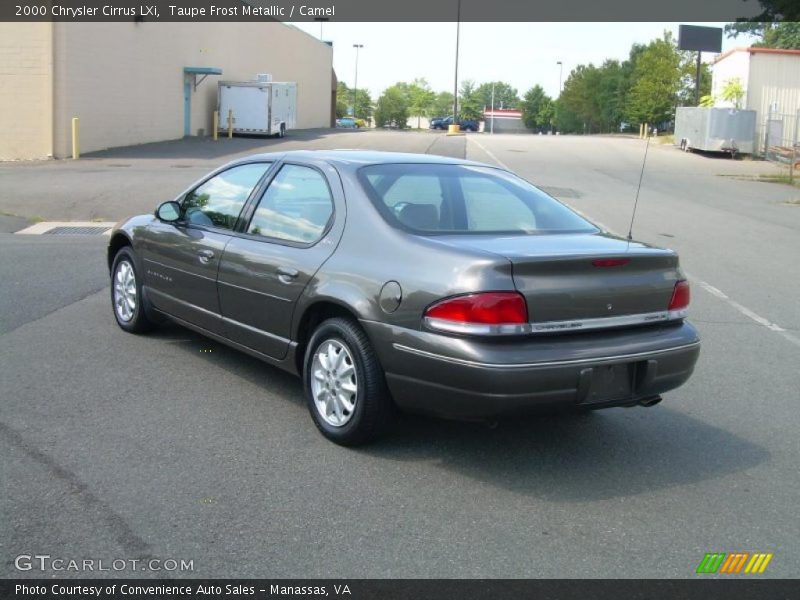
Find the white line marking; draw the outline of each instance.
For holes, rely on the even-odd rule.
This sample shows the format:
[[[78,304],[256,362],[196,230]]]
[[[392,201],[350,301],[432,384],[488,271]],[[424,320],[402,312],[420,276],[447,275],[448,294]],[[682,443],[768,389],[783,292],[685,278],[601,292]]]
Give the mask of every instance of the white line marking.
[[[790,333],[780,326],[759,315],[750,309],[732,299],[726,294],[717,288],[706,282],[684,271],[690,280],[715,297],[724,302],[750,319],[769,330],[779,334],[788,341],[799,347],[800,347],[800,338]],[[513,171],[508,166],[499,159],[490,151],[481,144],[478,140],[473,137],[466,138],[473,142],[486,154],[500,166],[506,170]],[[573,210],[599,226],[606,231],[615,235],[622,236],[600,222],[590,217],[567,202],[562,200],[566,204]]]
[[[472,136],[470,136],[466,139],[473,142],[486,154],[500,166],[505,169],[511,171],[510,167],[509,167],[499,159],[490,151],[477,140]]]
[[[777,333],[795,345],[800,346],[800,338],[787,331],[782,327],[772,322],[732,299],[722,291],[706,282],[686,273],[688,278],[712,295],[726,303],[756,323],[773,332]]]
[[[65,221],[45,222],[37,223],[14,233],[18,235],[42,235],[57,227],[103,227],[107,229],[102,235],[108,235],[115,224],[114,222],[73,221]]]

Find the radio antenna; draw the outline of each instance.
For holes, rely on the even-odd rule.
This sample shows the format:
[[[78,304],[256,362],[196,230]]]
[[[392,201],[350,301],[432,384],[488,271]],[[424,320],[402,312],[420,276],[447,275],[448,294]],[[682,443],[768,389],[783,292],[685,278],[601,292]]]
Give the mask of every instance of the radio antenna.
[[[650,136],[648,134],[641,170],[638,184],[636,193],[634,206],[629,228],[627,239],[632,241],[632,230],[638,204],[638,202],[646,161],[649,145],[650,140]]]

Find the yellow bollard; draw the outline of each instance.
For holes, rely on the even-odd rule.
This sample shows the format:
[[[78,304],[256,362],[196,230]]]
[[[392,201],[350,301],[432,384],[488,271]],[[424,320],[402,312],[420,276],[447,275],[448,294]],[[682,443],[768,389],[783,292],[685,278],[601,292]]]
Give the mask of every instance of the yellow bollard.
[[[218,140],[219,118],[219,112],[214,110],[213,115],[213,138],[215,141]]]
[[[79,133],[80,135],[79,118],[74,116],[72,119],[72,158],[75,160],[79,158],[80,154],[80,144]]]
[[[649,136],[649,125],[646,121],[644,124],[644,138],[648,138]]]
[[[233,132],[233,114],[232,109],[229,109],[228,114],[228,138],[232,140]]]
[[[460,125],[456,123],[457,124],[452,124],[448,125],[448,135],[452,135],[459,134],[460,132]]]
[[[644,135],[643,134],[644,128],[644,124],[640,122],[639,139],[643,139]]]

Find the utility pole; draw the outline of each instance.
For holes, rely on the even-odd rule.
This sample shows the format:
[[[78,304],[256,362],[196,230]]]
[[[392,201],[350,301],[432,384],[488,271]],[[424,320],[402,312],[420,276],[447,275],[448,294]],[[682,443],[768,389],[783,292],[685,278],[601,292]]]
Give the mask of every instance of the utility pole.
[[[562,87],[563,65],[562,61],[557,61],[556,65],[559,65],[559,80],[558,97],[560,97]]]
[[[457,0],[457,27],[456,36],[455,59],[454,90],[453,113],[453,125],[457,124],[458,120],[457,110],[458,106],[458,66],[459,58],[460,24],[460,14],[461,0]]]
[[[357,87],[358,67],[359,50],[364,47],[363,44],[353,44],[353,46],[356,50],[355,69],[354,81],[353,100],[353,119],[357,118],[356,117]]]
[[[701,51],[697,51],[696,76],[696,81],[695,104],[699,107],[700,95],[700,86],[701,64]]]
[[[322,41],[323,37],[323,24],[324,22],[329,20],[329,18],[325,17],[315,17],[314,20],[315,21],[319,22],[320,26],[320,31],[319,40]]]
[[[493,134],[494,126],[494,114],[495,92],[495,82],[492,83],[491,104],[491,113],[492,111],[491,120],[490,133]]]

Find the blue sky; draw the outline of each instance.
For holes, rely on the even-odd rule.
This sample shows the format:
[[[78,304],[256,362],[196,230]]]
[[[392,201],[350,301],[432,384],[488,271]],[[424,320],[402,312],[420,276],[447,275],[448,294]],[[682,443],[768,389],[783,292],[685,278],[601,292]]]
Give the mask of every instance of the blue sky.
[[[677,39],[678,23],[471,23],[461,23],[459,80],[472,79],[478,83],[494,80],[506,81],[523,93],[535,84],[541,85],[550,96],[557,96],[559,81],[558,60],[563,61],[564,79],[576,64],[600,63],[607,58],[625,59],[633,42],[644,43],[661,36],[664,30],[671,30]],[[425,77],[436,91],[453,90],[453,70],[456,23],[329,23],[322,24],[322,38],[334,42],[334,67],[339,78],[352,87],[355,67],[355,42],[365,45],[359,55],[358,88],[367,87],[375,98],[387,87],[398,81],[410,81],[417,77]],[[291,23],[317,38],[320,34],[320,23]],[[729,39],[723,36],[723,50],[748,44],[746,38]],[[721,26],[725,23],[696,23],[700,25]],[[714,54],[704,54],[704,60],[711,60]]]

